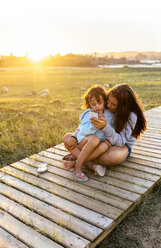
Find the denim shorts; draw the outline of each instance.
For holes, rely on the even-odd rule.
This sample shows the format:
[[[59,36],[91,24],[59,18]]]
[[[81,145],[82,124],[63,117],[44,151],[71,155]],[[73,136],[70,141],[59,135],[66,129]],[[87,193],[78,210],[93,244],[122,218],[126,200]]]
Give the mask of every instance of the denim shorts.
[[[131,148],[126,142],[125,145],[126,146],[128,150],[128,154],[126,158],[127,160],[130,155],[131,153]]]

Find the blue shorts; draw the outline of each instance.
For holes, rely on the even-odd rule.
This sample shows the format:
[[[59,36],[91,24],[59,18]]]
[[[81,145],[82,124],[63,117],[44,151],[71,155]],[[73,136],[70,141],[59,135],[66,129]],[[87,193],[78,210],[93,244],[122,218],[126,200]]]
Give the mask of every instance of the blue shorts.
[[[128,159],[129,155],[130,157],[131,152],[131,148],[126,142],[125,145],[126,146],[128,150],[128,154],[126,159]]]

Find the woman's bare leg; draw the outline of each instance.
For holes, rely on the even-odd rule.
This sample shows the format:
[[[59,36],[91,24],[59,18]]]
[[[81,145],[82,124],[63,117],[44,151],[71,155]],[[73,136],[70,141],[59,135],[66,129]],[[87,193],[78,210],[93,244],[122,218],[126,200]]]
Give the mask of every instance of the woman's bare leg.
[[[107,167],[120,164],[121,163],[126,159],[128,154],[128,150],[126,146],[125,145],[121,147],[112,146],[112,147],[107,150],[109,151],[107,151],[99,157],[94,160],[95,163],[103,165]]]
[[[99,164],[104,166],[107,167],[108,167],[120,164],[121,163],[125,160],[128,154],[128,151],[126,146],[119,147],[113,146],[110,148],[104,153],[99,157],[93,160],[95,161],[86,163],[87,167],[93,171],[94,171],[95,175],[97,175],[97,173],[96,169],[95,164]],[[91,154],[91,158],[93,155],[94,154]]]

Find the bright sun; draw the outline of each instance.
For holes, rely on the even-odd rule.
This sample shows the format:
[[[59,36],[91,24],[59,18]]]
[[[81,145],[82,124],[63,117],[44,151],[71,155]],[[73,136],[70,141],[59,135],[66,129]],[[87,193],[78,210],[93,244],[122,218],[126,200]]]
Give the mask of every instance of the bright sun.
[[[25,48],[27,54],[30,59],[36,62],[37,62],[43,58],[51,54],[51,46],[48,40],[46,39],[47,35],[43,35],[38,32],[36,34],[31,32],[28,38],[24,37],[23,36],[24,42],[22,42],[22,48],[20,44],[19,45],[18,50],[23,50],[21,49]],[[32,40],[31,38],[32,36]]]
[[[46,54],[41,54],[38,50],[37,52],[35,51],[33,52],[29,52],[29,53],[28,57],[35,62],[37,62],[41,60],[42,58],[46,56]]]
[[[48,55],[48,52],[44,43],[44,47],[41,43],[40,41],[40,43],[38,42],[34,44],[31,45],[33,46],[29,48],[28,53],[28,57],[34,61],[37,62],[44,57]]]

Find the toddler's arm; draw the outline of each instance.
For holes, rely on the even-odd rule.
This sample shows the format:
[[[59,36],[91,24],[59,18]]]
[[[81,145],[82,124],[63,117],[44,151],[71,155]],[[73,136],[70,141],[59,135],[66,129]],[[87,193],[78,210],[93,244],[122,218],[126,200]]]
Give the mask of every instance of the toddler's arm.
[[[91,119],[93,119],[92,117],[90,120],[90,115],[88,111],[84,116],[81,123],[79,127],[79,129],[82,134],[82,135],[86,136],[91,134],[95,134],[97,132],[97,128],[92,125],[91,123]]]

